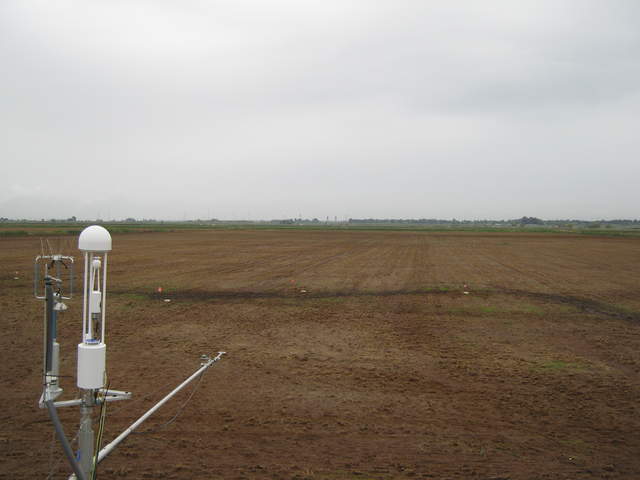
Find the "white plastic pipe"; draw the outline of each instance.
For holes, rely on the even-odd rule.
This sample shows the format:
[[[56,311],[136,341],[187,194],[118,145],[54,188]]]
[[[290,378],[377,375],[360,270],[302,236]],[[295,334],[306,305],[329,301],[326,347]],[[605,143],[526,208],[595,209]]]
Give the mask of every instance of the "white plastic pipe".
[[[88,298],[87,292],[88,286],[88,255],[86,251],[84,254],[84,280],[83,284],[84,288],[83,303],[83,316],[82,333],[82,337],[81,341],[84,342],[86,341],[86,337],[85,333],[87,328],[87,312],[88,304],[87,306]]]
[[[108,253],[104,251],[103,260],[103,274],[102,279],[103,283],[102,287],[101,316],[102,314],[101,327],[101,342],[106,343],[105,333],[106,320],[105,322],[106,308],[106,298],[107,290],[106,292],[107,272],[107,267]]]
[[[182,389],[220,359],[225,352],[219,352],[217,356],[210,359],[205,363],[194,373],[144,414],[110,443],[101,450],[98,455],[98,463],[104,459],[110,452],[130,434],[141,424],[164,404]]]
[[[95,279],[94,270],[94,256],[93,252],[89,252],[89,269],[90,267],[89,278],[88,295],[86,296],[87,306],[87,328],[84,334],[83,342],[87,342],[87,339],[92,338],[93,330],[92,295],[93,295]]]

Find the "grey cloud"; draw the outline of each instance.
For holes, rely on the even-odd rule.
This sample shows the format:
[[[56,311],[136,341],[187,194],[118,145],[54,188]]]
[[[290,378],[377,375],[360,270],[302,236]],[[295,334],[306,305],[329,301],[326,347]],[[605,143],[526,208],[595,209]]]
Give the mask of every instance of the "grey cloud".
[[[0,54],[7,73],[0,78],[0,122],[5,139],[0,145],[5,173],[0,180],[0,216],[95,216],[98,209],[103,215],[178,218],[186,215],[276,217],[284,215],[491,217],[534,215],[546,217],[635,216],[638,195],[629,182],[638,172],[638,143],[633,126],[640,110],[639,9],[635,2],[391,2],[153,2],[7,2],[0,5]],[[64,173],[64,187],[52,188],[49,173],[53,165]]]

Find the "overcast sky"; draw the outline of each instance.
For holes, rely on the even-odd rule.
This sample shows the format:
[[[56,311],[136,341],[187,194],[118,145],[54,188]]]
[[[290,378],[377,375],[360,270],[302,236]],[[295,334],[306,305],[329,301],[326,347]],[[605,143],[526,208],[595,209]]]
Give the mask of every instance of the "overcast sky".
[[[375,1],[371,0],[211,1],[54,1],[5,0],[0,3],[0,216],[15,218],[181,218],[262,219],[291,217],[464,218],[640,218],[640,1]]]

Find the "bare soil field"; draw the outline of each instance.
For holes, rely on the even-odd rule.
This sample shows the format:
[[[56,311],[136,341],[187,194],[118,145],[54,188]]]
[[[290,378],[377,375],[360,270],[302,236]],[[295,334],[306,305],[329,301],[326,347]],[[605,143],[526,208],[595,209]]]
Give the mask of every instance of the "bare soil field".
[[[106,443],[199,367],[199,355],[224,350],[228,355],[161,409],[100,464],[97,478],[244,479],[629,479],[640,479],[640,239],[531,234],[431,233],[425,232],[221,230],[115,235],[109,261],[107,308],[108,371],[111,388],[134,391],[134,399],[108,405]],[[41,392],[42,302],[33,298],[32,264],[41,247],[37,237],[0,238],[1,388],[0,479],[65,478],[69,471],[45,410],[36,405]],[[76,345],[81,334],[81,296],[76,296],[60,319],[64,399],[75,398]],[[60,410],[69,439],[77,432],[79,413],[77,407]],[[75,248],[66,250],[77,258],[76,288],[82,286],[81,255]]]

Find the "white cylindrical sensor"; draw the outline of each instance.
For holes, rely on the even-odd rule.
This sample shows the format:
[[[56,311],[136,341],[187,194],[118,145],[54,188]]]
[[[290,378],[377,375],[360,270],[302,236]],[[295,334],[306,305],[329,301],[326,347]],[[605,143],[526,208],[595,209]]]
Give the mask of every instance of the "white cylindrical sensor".
[[[90,314],[99,313],[101,313],[101,308],[102,294],[99,290],[95,290],[91,292],[90,299]]]
[[[52,366],[51,373],[53,377],[56,377],[56,381],[59,374],[60,351],[60,346],[58,342],[54,340],[53,344],[52,357]]]
[[[98,389],[104,387],[104,376],[106,360],[106,344],[102,343],[93,344],[81,343],[78,346],[77,383],[78,387],[84,389]]]

